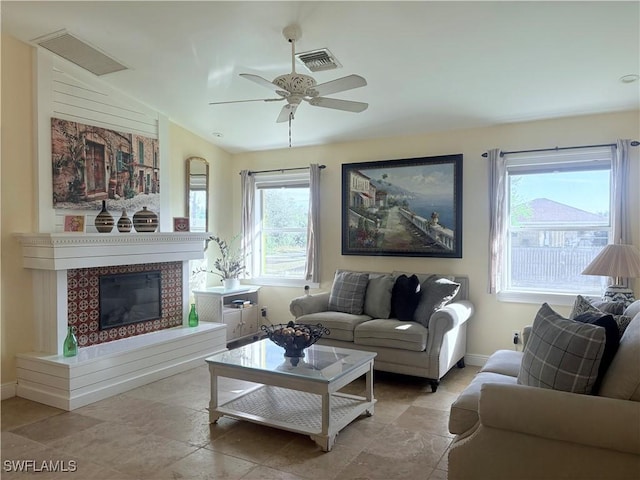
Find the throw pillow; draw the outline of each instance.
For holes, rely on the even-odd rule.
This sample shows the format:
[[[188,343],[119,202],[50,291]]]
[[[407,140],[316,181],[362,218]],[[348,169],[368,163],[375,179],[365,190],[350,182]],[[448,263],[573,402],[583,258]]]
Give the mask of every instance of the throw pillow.
[[[578,294],[575,301],[569,316],[570,319],[574,319],[579,315],[585,313],[604,313],[604,312],[595,307],[589,300]],[[613,314],[613,318],[618,327],[620,338],[623,335],[626,328],[631,320],[630,316]]]
[[[365,273],[341,271],[336,273],[329,298],[328,306],[328,310],[359,315],[363,313],[365,294],[369,275]]]
[[[604,313],[615,315],[623,315],[625,308],[625,302],[615,302],[599,300],[591,300],[590,303],[599,310]]]
[[[578,315],[574,320],[575,321],[599,326],[605,328],[605,345],[600,365],[598,371],[598,375],[592,391],[593,394],[597,394],[603,379],[619,347],[620,337],[617,324],[610,314],[604,315],[600,313],[593,313],[589,312]]]
[[[394,284],[394,278],[390,275],[383,275],[369,278],[369,280],[366,291],[364,307],[364,313],[374,318],[387,319],[390,317],[392,292]]]
[[[412,321],[416,309],[420,300],[420,283],[418,278],[415,274],[410,277],[403,274],[396,278],[392,291],[391,306],[391,316],[396,318],[401,321]]]
[[[524,349],[520,370],[517,379],[517,383],[525,385],[584,394],[590,394],[597,378],[605,344],[605,330],[601,327],[565,319],[544,303],[538,312],[533,323],[529,339]]]
[[[455,296],[460,288],[460,284],[451,281],[447,279],[435,276],[431,276],[424,281],[421,285],[421,295],[419,303],[414,314],[413,320],[423,325],[428,329],[431,316],[437,309],[441,308],[451,301]]]

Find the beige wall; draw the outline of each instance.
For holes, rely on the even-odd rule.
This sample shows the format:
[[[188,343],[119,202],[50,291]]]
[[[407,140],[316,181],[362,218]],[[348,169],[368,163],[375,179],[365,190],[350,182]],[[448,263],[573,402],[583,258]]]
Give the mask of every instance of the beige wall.
[[[478,310],[470,324],[468,350],[470,354],[487,355],[499,348],[511,348],[510,332],[531,322],[539,305],[499,303],[487,293],[487,263],[488,209],[486,160],[480,155],[488,149],[498,147],[507,150],[613,142],[617,138],[638,138],[640,134],[639,112],[631,112],[570,118],[426,135],[243,154],[233,156],[175,124],[169,125],[169,154],[172,183],[170,216],[185,216],[185,159],[193,155],[206,158],[211,164],[210,231],[228,237],[239,230],[240,193],[239,171],[244,168],[260,169],[302,166],[315,162],[328,165],[322,174],[322,290],[329,289],[334,269],[339,267],[368,270],[397,270],[467,274],[470,278],[471,297]],[[341,164],[345,163],[438,155],[464,153],[463,224],[463,259],[451,259],[341,256]],[[14,354],[32,350],[31,274],[21,266],[21,250],[11,233],[35,231],[33,107],[32,90],[33,79],[31,47],[3,34],[1,58],[2,130],[0,191],[1,235],[1,329],[2,365],[0,383],[5,384],[16,380]],[[302,293],[301,289],[264,287],[261,292],[261,303],[268,306],[270,320],[275,322],[289,320],[288,304],[291,298]],[[640,245],[640,189],[633,189],[631,201],[634,244]],[[639,149],[633,148],[632,186],[640,184]]]
[[[639,139],[640,131],[639,112],[631,112],[578,117],[514,124],[485,128],[397,138],[242,154],[234,156],[235,168],[263,169],[302,166],[312,163],[326,164],[321,181],[322,200],[321,227],[322,276],[321,290],[329,290],[335,268],[345,268],[378,271],[402,270],[406,271],[466,274],[470,276],[470,296],[477,310],[469,325],[468,354],[488,355],[500,348],[512,348],[511,333],[532,322],[539,305],[497,302],[494,295],[487,294],[488,243],[488,177],[487,160],[480,155],[489,149],[498,147],[506,151],[546,147],[609,143],[619,138]],[[345,163],[418,157],[463,153],[463,259],[454,259],[341,256],[341,164]],[[289,320],[288,304],[290,298],[302,293],[302,289],[280,288],[263,288],[260,295],[261,303],[268,306],[270,320],[275,323]],[[632,188],[632,218],[634,243],[640,246],[640,189]],[[632,185],[640,185],[639,148],[632,148]],[[235,184],[234,198],[239,198],[239,185]],[[568,313],[568,307],[556,307],[562,313]],[[236,201],[234,218],[239,218],[238,205]]]
[[[34,167],[33,108],[32,87],[34,80],[32,73],[32,48],[8,36],[3,35],[1,49],[2,76],[1,81],[1,170],[0,180],[1,188],[1,271],[0,276],[2,297],[1,312],[1,363],[1,383],[15,379],[15,353],[31,351],[34,328],[32,320],[33,312],[31,297],[31,276],[28,271],[23,269],[21,249],[16,240],[11,236],[13,232],[25,232],[34,231],[35,226]]]

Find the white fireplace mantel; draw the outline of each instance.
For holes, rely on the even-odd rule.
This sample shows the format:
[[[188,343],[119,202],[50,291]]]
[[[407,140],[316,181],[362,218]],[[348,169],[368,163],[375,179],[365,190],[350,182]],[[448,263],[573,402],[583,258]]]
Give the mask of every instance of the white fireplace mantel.
[[[45,270],[66,270],[76,268],[81,268],[161,262],[184,261],[204,258],[204,242],[210,234],[206,233],[178,232],[162,233],[98,234],[58,233],[19,233],[14,235],[23,246],[23,266],[30,269]]]

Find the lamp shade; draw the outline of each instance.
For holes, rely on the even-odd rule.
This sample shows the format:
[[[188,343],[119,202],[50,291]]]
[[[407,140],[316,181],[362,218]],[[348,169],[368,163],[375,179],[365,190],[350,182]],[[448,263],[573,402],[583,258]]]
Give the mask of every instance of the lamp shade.
[[[590,275],[605,276],[623,278],[635,278],[640,277],[640,253],[636,247],[632,245],[620,244],[609,244],[601,251],[585,269],[582,273],[584,275]]]

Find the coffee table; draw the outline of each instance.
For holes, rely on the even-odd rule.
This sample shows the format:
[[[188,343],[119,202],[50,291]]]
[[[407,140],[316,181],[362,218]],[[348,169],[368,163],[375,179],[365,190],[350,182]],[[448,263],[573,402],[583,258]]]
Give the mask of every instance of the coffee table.
[[[294,432],[307,434],[325,451],[330,451],[340,430],[362,414],[370,416],[374,413],[373,380],[373,364],[376,353],[317,345],[306,348],[304,358],[284,358],[284,350],[266,338],[247,345],[207,357],[211,381],[211,398],[209,406],[209,418],[211,423],[216,423],[219,418],[224,415]],[[223,377],[257,383],[241,395],[223,403],[218,402],[218,377]],[[337,391],[365,374],[366,393],[365,397],[347,394]]]

